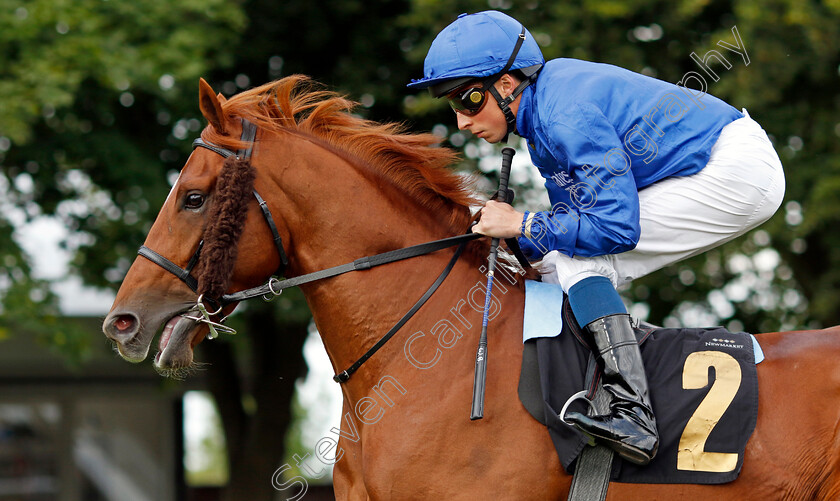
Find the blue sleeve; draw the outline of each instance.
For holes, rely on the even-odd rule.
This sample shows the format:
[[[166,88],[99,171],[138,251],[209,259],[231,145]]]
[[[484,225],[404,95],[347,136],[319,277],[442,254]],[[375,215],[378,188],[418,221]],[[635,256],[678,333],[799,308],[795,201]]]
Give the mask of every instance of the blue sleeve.
[[[621,253],[636,248],[640,234],[638,192],[631,169],[631,159],[624,150],[615,129],[598,110],[579,108],[581,112],[577,120],[556,120],[546,128],[547,141],[556,162],[554,174],[568,173],[547,179],[546,185],[552,205],[551,210],[524,214],[519,244],[527,258],[537,260],[553,249],[570,256],[592,256]]]

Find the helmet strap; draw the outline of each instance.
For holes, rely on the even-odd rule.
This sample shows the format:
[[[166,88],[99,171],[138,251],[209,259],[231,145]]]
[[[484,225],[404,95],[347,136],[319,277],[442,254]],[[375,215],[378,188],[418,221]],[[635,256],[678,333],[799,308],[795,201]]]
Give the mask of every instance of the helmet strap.
[[[495,98],[500,109],[504,114],[507,125],[507,132],[503,140],[507,143],[508,135],[515,130],[516,122],[516,118],[509,105],[524,91],[526,87],[536,80],[539,70],[522,81],[513,91],[510,95],[505,98],[501,97],[494,85],[491,84],[488,89],[492,96]]]
[[[522,24],[522,29],[518,37],[514,48],[508,60],[503,68],[497,73],[484,80],[482,86],[484,90],[488,90],[496,100],[498,105],[505,117],[507,124],[507,132],[503,140],[506,142],[510,133],[514,131],[515,127],[516,118],[509,106],[518,96],[536,77],[537,72],[524,80],[514,89],[513,93],[506,98],[502,98],[494,86],[495,82],[510,69],[513,64],[520,49],[526,38],[526,28]]]
[[[491,75],[482,82],[482,90],[489,90],[496,98],[498,102],[501,99],[493,87],[496,81],[510,69],[513,64],[520,49],[525,40],[525,36],[526,30],[523,24],[522,26],[522,30],[518,36],[515,46],[508,60],[503,68],[498,72],[492,75]]]

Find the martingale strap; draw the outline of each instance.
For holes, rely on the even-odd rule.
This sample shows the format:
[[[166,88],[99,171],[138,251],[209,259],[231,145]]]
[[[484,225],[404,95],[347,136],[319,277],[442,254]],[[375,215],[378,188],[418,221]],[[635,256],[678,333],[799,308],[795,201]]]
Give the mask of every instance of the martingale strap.
[[[225,295],[220,300],[222,305],[226,305],[236,302],[271,294],[278,295],[285,289],[302,285],[314,281],[332,277],[353,271],[359,271],[394,262],[427,254],[482,237],[483,235],[474,233],[460,235],[370,256],[362,257],[351,262],[299,276],[283,280],[279,280],[273,277],[265,284],[257,287]]]
[[[433,295],[449,274],[469,241],[482,237],[484,235],[473,233],[460,235],[366,257],[360,258],[352,262],[284,280],[279,280],[273,277],[264,285],[223,296],[220,301],[221,306],[257,297],[264,297],[270,294],[279,295],[288,288],[354,271],[366,270],[378,266],[431,253],[446,248],[459,245],[452,258],[433,284],[404,316],[364,354],[348,368],[332,377],[335,382],[344,383],[374,354],[392,338],[396,333],[425,303]]]
[[[462,241],[446,267],[432,285],[406,314],[376,343],[363,355],[347,369],[335,375],[332,379],[338,383],[346,382],[355,371],[359,368],[374,354],[392,338],[396,333],[425,303],[434,293],[443,282],[451,271],[466,245],[466,241]]]

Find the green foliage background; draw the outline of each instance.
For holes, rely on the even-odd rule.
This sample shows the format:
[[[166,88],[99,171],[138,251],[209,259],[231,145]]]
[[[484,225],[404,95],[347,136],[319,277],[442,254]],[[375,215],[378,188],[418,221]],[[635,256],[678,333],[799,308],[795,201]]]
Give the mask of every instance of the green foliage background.
[[[732,42],[735,25],[751,58],[748,66],[729,51],[730,70],[719,67],[720,82],[710,83],[709,92],[749,112],[770,134],[787,170],[787,195],[780,212],[759,230],[707,254],[673,266],[638,281],[625,293],[635,312],[667,324],[721,323],[754,332],[840,324],[840,231],[840,20],[840,0],[583,0],[579,2],[490,0],[327,0],[304,2],[257,0],[0,0],[0,340],[21,331],[33,332],[76,362],[84,360],[90,342],[100,342],[99,333],[75,332],[63,324],[49,283],[32,274],[31,261],[15,238],[15,228],[40,217],[57,217],[69,232],[64,244],[74,255],[70,272],[96,288],[117,288],[203,124],[195,98],[200,75],[225,95],[293,73],[305,73],[363,103],[358,113],[377,120],[407,121],[414,131],[435,130],[444,145],[466,151],[460,169],[475,170],[480,152],[474,139],[456,131],[450,110],[424,93],[409,93],[404,84],[422,73],[422,59],[434,35],[460,13],[498,8],[521,20],[534,33],[547,58],[572,57],[614,64],[671,82],[698,68],[689,56],[717,48],[717,40]],[[307,315],[300,297],[283,307],[294,316]],[[532,183],[520,187],[519,200],[534,200]],[[273,328],[283,329],[283,315],[278,314]],[[496,184],[491,172],[487,186]]]

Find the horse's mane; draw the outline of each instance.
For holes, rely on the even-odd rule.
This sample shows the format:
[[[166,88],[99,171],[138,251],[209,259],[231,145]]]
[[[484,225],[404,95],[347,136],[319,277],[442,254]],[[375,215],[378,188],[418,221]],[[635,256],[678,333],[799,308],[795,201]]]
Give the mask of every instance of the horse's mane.
[[[471,178],[456,173],[449,168],[458,156],[451,149],[434,146],[440,139],[431,134],[409,134],[402,124],[376,122],[364,119],[351,113],[357,104],[334,92],[324,89],[306,76],[294,75],[237,94],[222,104],[223,111],[228,118],[243,117],[254,123],[261,129],[273,132],[294,132],[312,137],[346,158],[354,159],[357,167],[380,180],[385,180],[395,187],[405,198],[413,200],[440,220],[447,221],[452,233],[461,233],[465,231],[471,218],[470,206],[480,204],[473,191]],[[242,147],[238,139],[222,133],[209,126],[201,134],[206,141],[234,149]]]

